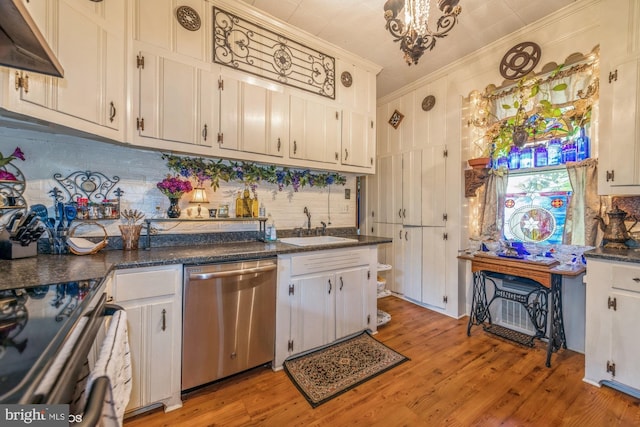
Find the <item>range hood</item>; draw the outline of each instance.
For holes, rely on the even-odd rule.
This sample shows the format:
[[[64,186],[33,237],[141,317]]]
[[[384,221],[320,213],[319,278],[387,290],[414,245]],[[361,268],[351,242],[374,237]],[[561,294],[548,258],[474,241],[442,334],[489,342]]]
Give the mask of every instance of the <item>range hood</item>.
[[[24,5],[22,0],[0,0],[0,65],[18,69],[60,77],[63,77],[63,69]]]

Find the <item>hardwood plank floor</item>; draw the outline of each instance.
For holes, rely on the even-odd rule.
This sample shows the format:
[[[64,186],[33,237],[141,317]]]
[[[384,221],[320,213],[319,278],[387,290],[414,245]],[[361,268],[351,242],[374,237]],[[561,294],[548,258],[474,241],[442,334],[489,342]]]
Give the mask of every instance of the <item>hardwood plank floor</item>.
[[[606,387],[598,388],[583,382],[584,355],[564,349],[553,355],[551,368],[544,367],[545,351],[542,347],[527,349],[486,334],[478,327],[473,328],[471,337],[466,336],[466,318],[456,320],[420,307],[392,296],[379,300],[379,307],[392,315],[391,323],[380,328],[376,338],[411,359],[407,362],[314,409],[308,404],[283,371],[275,372],[263,367],[240,374],[184,396],[184,407],[165,414],[161,409],[126,420],[126,427],[167,426],[360,426],[581,426],[640,426],[640,400]]]

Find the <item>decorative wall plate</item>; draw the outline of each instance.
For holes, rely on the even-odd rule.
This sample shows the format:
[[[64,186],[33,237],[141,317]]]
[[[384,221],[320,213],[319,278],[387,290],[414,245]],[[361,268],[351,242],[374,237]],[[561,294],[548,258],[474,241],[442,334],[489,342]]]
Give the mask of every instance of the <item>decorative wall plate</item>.
[[[422,109],[425,111],[429,111],[435,106],[436,100],[435,96],[431,95],[428,95],[423,99],[422,104]]]
[[[181,26],[190,31],[197,31],[201,26],[201,20],[198,12],[194,9],[188,6],[179,6],[176,11],[176,17]]]
[[[352,85],[353,81],[352,75],[348,71],[344,71],[341,75],[341,82],[345,87],[349,87]]]
[[[389,124],[396,129],[397,129],[400,123],[404,117],[403,113],[402,115],[398,110],[395,110],[391,116],[389,120]]]
[[[516,45],[509,50],[502,59],[499,67],[500,73],[505,79],[512,80],[518,79],[526,75],[533,70],[540,60],[541,54],[541,50],[540,46],[532,42],[523,42]]]

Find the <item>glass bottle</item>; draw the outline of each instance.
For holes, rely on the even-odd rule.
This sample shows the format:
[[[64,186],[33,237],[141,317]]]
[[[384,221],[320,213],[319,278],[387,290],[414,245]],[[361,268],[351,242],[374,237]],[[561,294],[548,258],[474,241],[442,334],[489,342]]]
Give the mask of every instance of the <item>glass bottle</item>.
[[[508,158],[505,156],[500,156],[496,161],[496,163],[495,168],[498,169],[503,168],[507,168],[508,166]]]
[[[251,211],[252,215],[251,216],[255,218],[259,216],[259,204],[257,196],[257,194],[255,194],[255,196],[251,203]]]
[[[579,135],[576,141],[576,155],[577,161],[581,161],[586,159],[590,157],[590,138],[586,134],[585,128],[581,126]]]
[[[521,169],[526,168],[532,168],[533,166],[533,151],[531,147],[523,147],[520,151],[520,167]]]
[[[576,144],[574,140],[569,140],[563,145],[562,150],[562,163],[575,162],[577,158]]]
[[[239,218],[244,216],[243,211],[244,213],[243,204],[242,194],[239,190],[237,196],[235,203],[235,205],[236,217],[240,217]]]
[[[508,166],[510,170],[520,169],[520,151],[518,147],[514,145],[513,144],[510,148],[508,158]]]
[[[553,138],[548,142],[547,153],[547,160],[548,158],[547,164],[550,166],[558,165],[562,163],[562,142],[560,138]]]
[[[548,161],[548,157],[547,148],[542,144],[540,144],[535,147],[534,152],[534,166],[537,167],[542,167],[547,166]]]

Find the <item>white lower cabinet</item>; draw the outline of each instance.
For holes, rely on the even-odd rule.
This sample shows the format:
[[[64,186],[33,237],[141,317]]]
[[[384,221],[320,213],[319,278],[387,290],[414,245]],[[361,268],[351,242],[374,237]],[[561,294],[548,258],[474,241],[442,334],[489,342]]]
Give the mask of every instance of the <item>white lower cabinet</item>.
[[[636,397],[640,396],[640,366],[637,362],[637,357],[640,352],[640,342],[635,331],[640,318],[640,264],[601,260],[589,258],[587,272],[585,277],[586,289],[586,299],[585,356],[585,381],[597,385],[604,383],[632,394]]]
[[[176,409],[182,406],[180,395],[182,302],[182,265],[165,266],[120,270],[115,272],[107,292],[112,296],[114,303],[124,308],[127,314],[132,370],[132,389],[127,412],[160,403],[164,405],[166,411]]]
[[[280,368],[287,357],[321,346],[365,329],[376,331],[376,282],[377,246],[362,248],[337,249],[313,252],[301,255],[284,255],[278,257],[278,290],[276,320],[276,350],[274,368]]]

